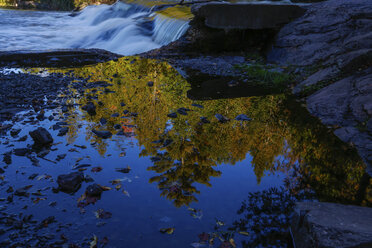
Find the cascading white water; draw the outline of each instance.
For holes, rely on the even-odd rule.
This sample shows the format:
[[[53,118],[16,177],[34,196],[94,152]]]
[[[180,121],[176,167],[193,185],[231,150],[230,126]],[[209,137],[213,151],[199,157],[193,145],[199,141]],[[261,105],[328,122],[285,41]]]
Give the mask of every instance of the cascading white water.
[[[21,50],[35,50],[80,48],[98,48],[125,55],[132,55],[154,49],[167,44],[177,39],[183,35],[188,27],[188,22],[180,19],[169,18],[143,7],[118,2],[112,5],[89,6],[75,16],[70,16],[69,13],[63,12],[20,11],[12,10],[0,10],[0,51]]]

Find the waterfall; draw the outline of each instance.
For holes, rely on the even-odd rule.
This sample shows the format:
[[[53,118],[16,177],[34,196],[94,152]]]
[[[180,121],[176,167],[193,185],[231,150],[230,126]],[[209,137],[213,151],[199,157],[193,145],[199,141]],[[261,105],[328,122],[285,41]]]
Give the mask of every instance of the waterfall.
[[[178,39],[185,33],[188,27],[188,20],[173,18],[156,12],[153,8],[132,4],[118,2],[112,5],[107,5],[89,6],[78,13],[71,15],[65,12],[18,11],[12,10],[0,10],[2,29],[0,32],[0,50],[34,50],[57,49],[82,48],[98,48],[124,55],[132,55],[148,51],[160,47]],[[18,22],[18,27],[14,28]]]

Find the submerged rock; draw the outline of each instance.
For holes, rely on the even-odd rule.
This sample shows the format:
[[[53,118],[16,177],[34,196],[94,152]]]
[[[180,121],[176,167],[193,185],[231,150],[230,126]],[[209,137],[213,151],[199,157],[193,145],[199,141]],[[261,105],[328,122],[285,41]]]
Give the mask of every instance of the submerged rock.
[[[33,140],[34,140],[35,144],[42,145],[47,145],[53,143],[53,139],[51,135],[45,128],[40,127],[35,130],[30,132],[29,133]]]
[[[72,173],[60,175],[58,176],[57,181],[59,188],[63,191],[69,193],[73,193],[77,191],[80,187],[84,179],[84,174],[81,172],[72,172]]]
[[[109,131],[100,131],[93,129],[92,132],[99,137],[105,139],[110,138],[112,135],[113,134]]]
[[[87,196],[94,197],[100,197],[103,191],[102,187],[95,183],[91,185],[90,185],[87,187],[85,192]]]

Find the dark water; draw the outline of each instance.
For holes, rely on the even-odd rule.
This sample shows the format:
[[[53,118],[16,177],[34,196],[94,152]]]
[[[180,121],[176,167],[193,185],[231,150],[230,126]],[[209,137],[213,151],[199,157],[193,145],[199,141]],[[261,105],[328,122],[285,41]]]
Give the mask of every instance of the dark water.
[[[0,229],[6,231],[0,238],[2,242],[10,240],[8,247],[18,241],[34,247],[45,247],[56,240],[69,239],[63,244],[77,244],[88,248],[95,235],[99,239],[98,247],[234,247],[286,247],[286,231],[292,203],[299,199],[330,201],[362,205],[371,205],[371,182],[366,174],[364,165],[354,150],[341,142],[327,129],[307,113],[300,103],[284,94],[266,95],[243,97],[228,96],[214,100],[214,92],[207,98],[208,92],[204,90],[202,96],[211,100],[189,100],[187,91],[198,93],[197,87],[192,83],[194,88],[169,65],[157,61],[128,57],[119,60],[81,68],[67,69],[48,69],[47,73],[60,72],[76,76],[79,83],[89,77],[87,88],[72,87],[60,96],[73,106],[65,115],[59,109],[47,111],[46,116],[53,114],[60,120],[68,122],[70,130],[65,137],[58,137],[51,127],[57,120],[26,123],[28,116],[14,126],[22,129],[19,138],[39,126],[43,126],[53,134],[54,144],[45,159],[38,158],[40,166],[34,166],[27,157],[12,156],[13,162],[5,171],[0,189],[2,213],[15,214],[32,214],[39,222],[49,216],[55,216],[57,222],[36,230],[33,224],[24,232],[7,227],[1,218]],[[84,206],[78,203],[89,183],[84,183],[75,194],[53,193],[52,189],[57,187],[56,176],[74,171],[73,166],[91,164],[83,173],[90,176],[100,185],[110,187],[97,202]],[[2,153],[32,144],[30,137],[24,142],[17,142],[8,135],[2,135],[0,147]],[[12,204],[5,199],[12,194],[6,192],[10,185],[16,189],[33,184],[28,192],[37,194],[24,197],[14,196]],[[94,129],[111,131],[114,135],[106,140],[97,137],[90,131]],[[80,108],[89,101],[94,102],[97,107],[95,115],[91,116]],[[97,218],[95,212],[100,209],[110,212],[112,216],[106,219]],[[188,108],[187,115],[178,114],[177,118],[167,117],[169,113],[176,112],[180,108]],[[109,88],[88,86],[103,80],[112,84]],[[236,121],[235,117],[244,113],[252,121]],[[218,122],[215,114],[220,114],[231,120],[224,123]],[[123,174],[114,169],[128,167],[132,168],[129,173]],[[125,135],[118,137],[114,124],[118,124]],[[68,154],[64,160],[55,161],[58,154]],[[42,242],[36,238],[35,233],[47,240],[51,234],[50,241]],[[100,124],[100,118],[107,118],[107,125]],[[206,117],[211,123],[203,123],[199,117]],[[100,172],[92,172],[92,167],[102,167]],[[33,180],[27,178],[34,173],[39,175]],[[28,72],[37,73],[40,69],[33,69]],[[50,202],[56,202],[56,206],[51,206]],[[64,247],[60,244],[53,247]]]

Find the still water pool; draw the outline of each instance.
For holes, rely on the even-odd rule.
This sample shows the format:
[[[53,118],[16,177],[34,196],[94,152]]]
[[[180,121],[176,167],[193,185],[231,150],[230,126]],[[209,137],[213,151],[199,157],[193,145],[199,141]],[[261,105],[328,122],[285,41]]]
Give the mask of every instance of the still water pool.
[[[355,151],[340,141],[326,128],[308,114],[301,104],[285,94],[268,95],[204,100],[192,100],[186,96],[189,90],[197,91],[198,85],[189,82],[167,63],[133,57],[125,57],[118,60],[79,68],[60,69],[52,68],[33,68],[23,72],[37,74],[60,73],[73,77],[70,88],[61,93],[60,99],[68,108],[62,111],[61,107],[45,112],[46,119],[38,121],[34,112],[22,112],[13,121],[13,129],[21,129],[20,133],[12,137],[8,132],[1,136],[0,151],[5,153],[17,148],[32,148],[33,141],[30,137],[25,141],[16,141],[38,127],[45,127],[54,137],[53,146],[34,151],[30,156],[12,156],[12,164],[7,166],[2,162],[5,172],[1,175],[0,188],[1,195],[0,242],[4,247],[68,247],[135,247],[287,247],[287,229],[293,204],[298,200],[317,200],[369,205],[372,201],[367,197],[370,186],[366,178],[365,167]],[[66,193],[58,190],[57,176],[80,170],[88,178],[75,193]],[[85,188],[96,182],[105,189],[100,196],[94,199],[84,196]],[[57,136],[59,131],[55,125],[62,120],[69,129],[65,136]],[[98,138],[92,129],[112,132],[113,136],[107,139]],[[88,114],[82,107],[91,102],[96,108]],[[26,186],[26,194],[19,196],[13,191]],[[24,221],[24,217],[31,214],[36,223]],[[118,172],[118,168],[127,168],[126,173]],[[15,224],[20,220],[24,223],[21,228]],[[110,83],[106,88],[102,82]]]

